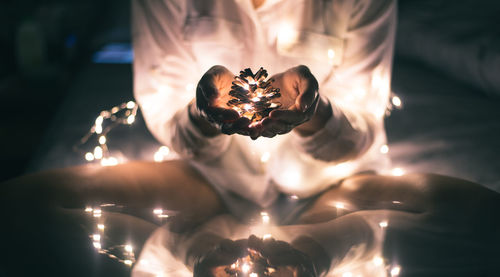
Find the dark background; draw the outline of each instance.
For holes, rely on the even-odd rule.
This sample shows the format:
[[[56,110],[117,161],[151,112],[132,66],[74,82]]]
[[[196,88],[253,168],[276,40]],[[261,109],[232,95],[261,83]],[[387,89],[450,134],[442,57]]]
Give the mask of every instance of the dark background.
[[[0,2],[0,99],[3,110],[0,128],[0,181],[29,172],[86,163],[81,154],[72,152],[72,147],[89,129],[100,111],[132,99],[132,71],[129,57],[130,41],[130,2],[114,0],[32,1],[19,0]],[[452,1],[436,0],[401,0],[399,4],[399,18],[393,77],[393,91],[403,99],[403,109],[393,111],[386,121],[391,156],[395,166],[400,166],[409,171],[433,172],[461,177],[482,183],[491,188],[500,190],[500,99],[500,19],[500,5],[498,1],[475,0]],[[158,143],[149,135],[140,116],[134,125],[117,129],[109,144],[131,159],[151,159]],[[98,60],[96,55],[111,47],[112,52],[104,52],[108,59]]]

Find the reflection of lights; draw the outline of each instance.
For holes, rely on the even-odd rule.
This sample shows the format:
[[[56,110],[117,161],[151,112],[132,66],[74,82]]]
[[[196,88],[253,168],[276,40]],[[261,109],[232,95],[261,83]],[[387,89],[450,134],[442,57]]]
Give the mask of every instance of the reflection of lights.
[[[264,234],[263,236],[263,240],[269,239],[273,236],[270,234]]]
[[[267,163],[265,162],[269,161],[270,157],[270,153],[269,152],[265,152],[261,157],[261,159],[260,159],[262,163]]]
[[[374,266],[379,266],[383,264],[383,259],[381,257],[377,256],[375,258],[374,256],[373,263],[376,265]]]
[[[390,272],[391,276],[399,276],[401,270],[400,266],[394,266],[391,270]]]
[[[98,141],[99,141],[100,144],[105,144],[106,142],[107,141],[105,136],[103,135],[101,136],[100,136]]]
[[[404,169],[400,168],[393,168],[391,172],[392,175],[395,176],[401,176],[405,174],[405,173]]]
[[[380,152],[383,154],[387,154],[389,152],[389,148],[387,144],[386,146],[385,144],[380,147]]]
[[[93,153],[89,152],[88,151],[85,155],[85,159],[88,161],[92,161],[94,160],[94,156]]]
[[[388,222],[386,221],[381,221],[380,223],[379,221],[379,226],[382,228],[386,228],[388,226]]]
[[[103,224],[99,224],[98,223],[97,228],[102,231],[103,230],[105,229],[105,225]]]

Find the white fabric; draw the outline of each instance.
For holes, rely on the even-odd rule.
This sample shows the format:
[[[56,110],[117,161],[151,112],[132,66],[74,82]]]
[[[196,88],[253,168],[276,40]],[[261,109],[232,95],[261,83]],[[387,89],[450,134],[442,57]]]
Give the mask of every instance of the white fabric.
[[[190,160],[215,187],[226,201],[230,201],[227,192],[234,192],[262,206],[272,204],[279,191],[303,197],[314,195],[342,178],[359,171],[370,170],[384,170],[388,165],[388,158],[378,150],[386,141],[383,123],[383,117],[390,92],[390,77],[395,28],[395,0],[374,1],[368,0],[269,0],[260,8],[254,9],[250,0],[133,0],[134,73],[134,91],[149,128],[155,137],[182,157]],[[269,139],[263,138],[253,141],[249,137],[221,135],[215,138],[204,137],[187,117],[186,105],[195,97],[195,86],[203,73],[216,64],[224,65],[235,74],[248,66],[255,70],[262,66],[272,74],[284,71],[299,64],[307,65],[320,83],[320,93],[328,97],[334,108],[334,116],[323,129],[310,137],[303,138],[293,133]]]

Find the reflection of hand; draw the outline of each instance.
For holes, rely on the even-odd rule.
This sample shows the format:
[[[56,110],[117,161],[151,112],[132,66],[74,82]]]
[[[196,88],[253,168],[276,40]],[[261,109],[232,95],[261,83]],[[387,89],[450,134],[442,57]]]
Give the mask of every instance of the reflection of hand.
[[[224,270],[225,267],[234,263],[237,259],[246,255],[247,250],[247,240],[242,240],[234,241],[227,239],[220,242],[215,248],[208,252],[203,256],[198,258],[195,264],[193,273],[195,277],[204,277],[223,276],[227,276]]]
[[[244,134],[248,134],[247,128],[250,122],[247,118],[242,117],[234,110],[225,108],[227,101],[232,97],[228,95],[234,79],[234,74],[224,67],[217,64],[211,68],[203,75],[198,84],[196,94],[196,106],[199,112],[197,113],[191,109],[190,113],[193,120],[206,135],[213,136],[219,133],[219,130],[226,134],[232,134],[237,133]]]
[[[318,83],[316,79],[306,66],[301,65],[290,69],[282,73],[277,74],[272,77],[275,81],[273,83],[273,87],[280,88],[281,96],[279,100],[283,107],[288,109],[280,110],[275,110],[271,112],[269,116],[259,123],[250,127],[250,136],[255,139],[260,136],[269,137],[273,137],[280,134],[284,134],[289,132],[293,129],[302,124],[311,120],[316,114],[318,103],[331,109],[325,101],[328,100],[321,99],[318,90]]]

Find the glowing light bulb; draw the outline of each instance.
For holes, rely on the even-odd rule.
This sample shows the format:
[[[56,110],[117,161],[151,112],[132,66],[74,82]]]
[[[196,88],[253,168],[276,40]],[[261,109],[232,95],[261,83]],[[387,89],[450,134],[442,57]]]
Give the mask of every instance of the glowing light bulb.
[[[243,273],[248,273],[248,272],[250,269],[250,265],[246,263],[242,265],[242,269],[241,267]]]
[[[86,207],[85,209],[86,210],[84,211],[89,213],[93,211],[94,210],[90,207]]]
[[[391,276],[399,276],[401,270],[400,266],[394,266],[391,270],[390,272]]]
[[[153,212],[156,216],[157,215],[163,214],[163,210],[160,208],[156,209],[154,209]]]
[[[260,98],[259,97],[255,97],[251,99],[251,101],[256,102],[260,101]]]
[[[402,204],[402,202],[398,201],[394,200],[396,201],[392,201],[393,204]]]
[[[159,152],[155,152],[154,157],[153,157],[155,162],[162,162],[164,159],[163,155]]]
[[[130,245],[125,245],[125,251],[129,252],[133,252],[133,247]]]
[[[132,124],[135,120],[135,115],[131,114],[133,115],[128,116],[127,118],[127,122],[128,124]]]
[[[265,154],[264,152],[260,159],[262,163],[264,163],[268,162],[270,158],[270,154],[269,152],[265,152]]]
[[[264,234],[263,236],[263,240],[269,239],[273,236],[270,234]]]
[[[104,119],[103,116],[100,115],[96,118],[95,123],[97,125],[102,125]]]
[[[93,246],[97,249],[101,249],[102,246],[100,242],[93,242]]]
[[[298,200],[300,198],[296,195],[292,195],[291,194],[290,199],[294,200]]]
[[[167,155],[170,153],[170,149],[166,146],[162,146],[160,147],[158,152],[162,153],[161,154],[166,156]]]
[[[296,41],[298,36],[297,32],[293,29],[292,25],[288,23],[284,23],[280,25],[278,32],[277,41],[278,47],[284,49],[288,48]]]
[[[99,224],[98,223],[97,228],[102,231],[103,230],[105,229],[105,225],[103,224]]]
[[[342,277],[351,277],[354,275],[350,272],[344,272],[342,275]]]
[[[388,227],[388,222],[386,221],[381,221],[380,223],[379,221],[379,225],[381,228],[385,228]]]
[[[94,129],[95,133],[100,134],[102,133],[102,126],[101,125],[97,125],[96,123],[95,130]]]
[[[100,234],[93,234],[92,238],[93,238],[94,241],[100,241],[101,237]]]
[[[95,159],[102,159],[103,155],[103,151],[102,147],[98,146],[97,145],[94,149],[94,155]]]
[[[87,152],[85,155],[85,159],[88,161],[92,161],[94,160],[94,156],[91,152]]]
[[[380,148],[380,152],[383,154],[387,154],[389,152],[389,148],[388,145],[382,145]]]
[[[130,260],[125,260],[122,262],[126,265],[130,266],[134,263]]]
[[[249,277],[258,277],[258,274],[256,273],[251,273],[250,272]]]
[[[396,167],[397,168],[393,168],[391,172],[392,175],[395,176],[401,176],[405,174],[405,173],[404,169]]]
[[[268,222],[269,224],[270,218],[270,217],[267,212],[261,212],[261,215],[263,223],[267,224]]]
[[[129,109],[133,109],[135,106],[136,105],[135,102],[131,101],[129,101],[128,103],[127,101],[126,107]]]
[[[402,103],[401,99],[397,96],[393,96],[392,99],[392,104],[397,107],[399,107],[403,104]]]
[[[101,165],[104,166],[114,166],[118,164],[118,160],[117,159],[113,157],[108,157],[110,158],[105,158],[101,160]]]
[[[106,143],[106,137],[103,135],[99,137],[99,140],[98,140],[101,145]]]

